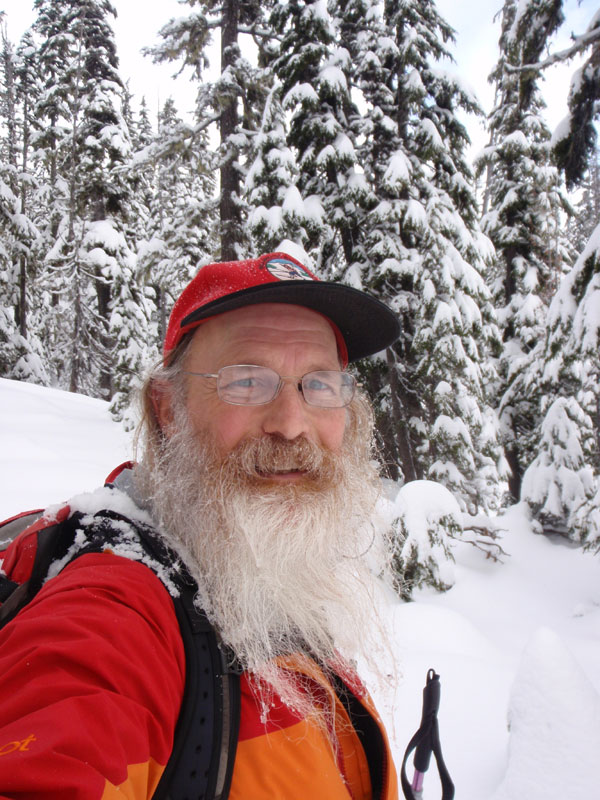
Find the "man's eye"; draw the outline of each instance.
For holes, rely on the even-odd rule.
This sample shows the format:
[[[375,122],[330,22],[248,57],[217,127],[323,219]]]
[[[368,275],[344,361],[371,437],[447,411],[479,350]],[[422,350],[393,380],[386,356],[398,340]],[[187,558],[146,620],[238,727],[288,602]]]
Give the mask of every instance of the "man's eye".
[[[319,379],[315,378],[311,378],[308,384],[308,390],[318,392],[328,392],[333,393],[336,391],[336,387],[332,384],[327,383]]]
[[[242,375],[233,379],[233,377],[221,386],[221,391],[232,395],[243,396],[241,395],[255,397],[271,391],[273,387],[268,376],[254,375]]]
[[[253,388],[257,386],[259,382],[256,378],[250,377],[238,379],[227,384],[227,388]]]

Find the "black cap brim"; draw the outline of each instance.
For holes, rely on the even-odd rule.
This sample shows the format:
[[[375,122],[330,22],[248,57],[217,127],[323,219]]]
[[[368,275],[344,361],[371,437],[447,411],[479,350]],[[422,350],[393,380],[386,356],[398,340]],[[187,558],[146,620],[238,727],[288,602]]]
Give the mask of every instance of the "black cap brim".
[[[182,321],[181,328],[210,317],[250,305],[266,303],[284,303],[302,306],[322,314],[337,325],[345,341],[350,362],[380,352],[395,342],[400,334],[400,324],[397,315],[378,299],[362,291],[335,282],[300,280],[286,280],[256,285],[233,293],[204,305],[187,315]]]

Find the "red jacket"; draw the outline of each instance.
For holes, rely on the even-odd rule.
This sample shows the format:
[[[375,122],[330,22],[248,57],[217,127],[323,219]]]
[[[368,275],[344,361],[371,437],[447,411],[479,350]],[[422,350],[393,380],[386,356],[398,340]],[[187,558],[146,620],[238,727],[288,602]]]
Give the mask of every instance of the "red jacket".
[[[82,800],[117,798],[150,799],[169,757],[185,682],[185,657],[171,597],[161,582],[147,566],[107,552],[82,555],[44,585],[32,602],[0,632],[0,798]],[[365,754],[340,702],[336,701],[336,725],[339,747],[335,753],[325,736],[312,724],[293,715],[283,704],[276,705],[263,725],[246,677],[242,676],[242,714],[230,800],[370,800],[372,794]],[[396,778],[385,735],[379,723],[384,748],[382,800],[397,800]],[[311,679],[331,695],[328,685],[315,666]],[[377,716],[360,688],[353,688],[371,715]]]

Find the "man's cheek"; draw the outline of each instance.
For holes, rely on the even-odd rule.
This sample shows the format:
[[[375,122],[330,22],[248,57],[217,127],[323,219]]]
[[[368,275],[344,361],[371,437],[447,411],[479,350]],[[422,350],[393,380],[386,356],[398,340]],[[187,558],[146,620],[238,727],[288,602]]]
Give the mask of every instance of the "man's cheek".
[[[248,439],[259,437],[261,433],[260,427],[256,421],[255,416],[250,409],[239,407],[231,406],[214,417],[211,427],[219,450],[223,456],[227,455]]]
[[[341,449],[349,434],[350,429],[348,413],[347,409],[340,409],[333,412],[336,418],[331,418],[328,425],[326,420],[320,427],[321,441],[322,445],[333,452],[338,453]]]

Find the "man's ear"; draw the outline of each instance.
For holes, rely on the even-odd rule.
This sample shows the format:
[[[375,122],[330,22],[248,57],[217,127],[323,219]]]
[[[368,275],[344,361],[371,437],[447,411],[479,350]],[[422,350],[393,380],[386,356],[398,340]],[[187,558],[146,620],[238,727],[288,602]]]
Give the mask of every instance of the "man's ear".
[[[164,436],[169,437],[174,427],[173,398],[173,386],[169,382],[160,380],[153,380],[151,390],[151,400],[155,418],[159,428]]]

